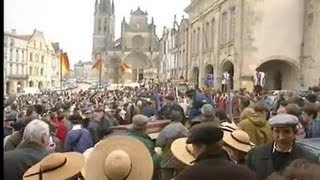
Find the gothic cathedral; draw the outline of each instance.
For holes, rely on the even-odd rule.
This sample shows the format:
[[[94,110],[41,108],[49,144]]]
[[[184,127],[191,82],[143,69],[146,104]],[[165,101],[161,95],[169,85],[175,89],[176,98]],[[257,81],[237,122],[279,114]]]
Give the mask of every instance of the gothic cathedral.
[[[115,9],[114,0],[110,4],[110,0],[96,0],[95,4],[94,19],[93,45],[92,56],[92,60],[95,61],[100,58],[103,60],[102,75],[103,79],[114,83],[133,83],[141,81],[143,79],[148,80],[157,78],[157,68],[159,64],[159,39],[156,34],[156,27],[154,23],[154,19],[152,18],[150,23],[148,23],[147,12],[143,11],[139,8],[135,11],[131,11],[130,22],[127,23],[124,17],[121,23],[121,37],[115,40]],[[124,64],[128,65],[128,69],[125,71],[119,67]]]

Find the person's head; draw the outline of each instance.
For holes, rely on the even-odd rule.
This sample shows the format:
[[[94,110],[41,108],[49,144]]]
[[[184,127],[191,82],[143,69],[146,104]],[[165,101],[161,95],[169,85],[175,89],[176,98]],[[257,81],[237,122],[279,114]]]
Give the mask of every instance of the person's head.
[[[239,163],[244,163],[245,159],[245,157],[248,152],[253,146],[254,145],[250,142],[250,138],[248,134],[244,131],[238,129],[231,132],[225,131],[224,132],[223,140],[224,142],[224,147],[227,151],[231,159]]]
[[[250,99],[246,98],[242,100],[241,103],[241,109],[243,109],[249,107],[250,103]]]
[[[269,111],[268,107],[263,103],[259,102],[255,104],[253,108],[256,114],[258,114],[264,117],[266,117],[266,116]]]
[[[104,114],[104,111],[100,110],[102,111],[97,110],[96,109],[94,113],[93,111],[92,117],[94,121],[99,121],[103,118]]]
[[[198,158],[200,155],[206,152],[208,153],[212,153],[211,151],[218,151],[222,149],[222,144],[223,132],[220,128],[212,126],[203,126],[199,124],[193,127],[190,131],[190,133],[186,141],[187,144],[192,144],[194,157]],[[216,152],[212,152],[215,153],[217,153]]]
[[[317,95],[315,94],[308,94],[306,97],[307,102],[311,103],[315,103],[317,100]]]
[[[49,127],[47,123],[43,121],[36,119],[28,123],[24,129],[23,136],[22,140],[24,141],[37,143],[38,144],[45,148],[46,147],[49,145],[49,137],[50,139],[49,131]]]
[[[26,112],[26,116],[34,116],[36,112],[35,113],[35,108],[32,106],[28,107],[28,108]]]
[[[82,124],[82,116],[78,113],[74,113],[76,114],[72,114],[69,118],[69,121],[74,125]]]
[[[147,129],[147,125],[149,121],[149,118],[147,116],[140,114],[133,116],[132,121],[132,127],[134,130],[141,131],[145,132]]]
[[[303,120],[305,123],[309,123],[311,122],[317,117],[318,111],[316,108],[315,104],[311,103],[309,103],[305,105],[304,109],[302,114]]]
[[[241,121],[250,117],[254,115],[255,112],[254,109],[250,108],[244,108],[241,113],[240,116],[240,121]]]
[[[187,97],[192,99],[196,92],[194,89],[190,89],[186,91],[186,93]]]
[[[289,105],[285,106],[286,113],[289,114],[293,115],[297,117],[299,117],[301,114],[301,112],[298,105],[296,104],[290,103],[292,104],[287,104]]]
[[[66,117],[63,113],[60,113],[57,118],[58,121],[61,122],[65,121]]]
[[[173,122],[180,122],[184,119],[183,118],[182,114],[178,111],[172,110],[170,116],[170,120]]]
[[[213,118],[214,120],[215,116],[215,111],[212,105],[210,104],[204,104],[200,109],[201,115],[207,118]]]
[[[221,109],[217,109],[216,114],[215,112],[215,116],[219,121],[220,123],[225,122],[229,122],[230,124],[231,121],[227,115],[225,110]]]
[[[278,145],[284,148],[290,148],[295,140],[296,135],[298,131],[297,128],[297,126],[299,122],[298,118],[296,116],[288,114],[279,114],[269,119],[269,121],[268,121],[271,127],[272,131],[273,138],[277,145]]]
[[[267,179],[268,180],[314,180],[319,179],[320,173],[320,165],[315,163],[313,163],[306,159],[297,159],[293,161],[292,161],[290,165],[286,167],[284,171],[280,174],[281,173],[276,172],[270,175]]]

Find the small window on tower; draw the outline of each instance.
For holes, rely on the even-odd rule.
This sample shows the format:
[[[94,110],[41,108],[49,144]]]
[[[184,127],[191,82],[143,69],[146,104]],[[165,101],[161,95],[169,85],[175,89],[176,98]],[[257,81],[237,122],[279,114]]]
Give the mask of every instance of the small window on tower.
[[[104,26],[104,32],[107,32],[107,28],[108,27]]]

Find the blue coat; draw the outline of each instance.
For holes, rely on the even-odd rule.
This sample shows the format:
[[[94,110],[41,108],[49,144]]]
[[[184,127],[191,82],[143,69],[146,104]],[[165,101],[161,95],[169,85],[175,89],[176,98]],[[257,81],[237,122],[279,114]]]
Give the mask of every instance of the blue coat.
[[[64,150],[67,151],[73,151],[77,152],[82,153],[86,150],[92,147],[93,147],[93,143],[91,135],[87,129],[83,128],[82,129],[72,130],[68,132],[65,141],[64,146]]]
[[[200,109],[203,105],[208,103],[212,105],[214,107],[215,107],[215,103],[204,94],[202,93],[196,93],[193,98],[192,106],[191,106],[189,114],[189,120],[191,120],[196,117],[200,115],[201,115]]]

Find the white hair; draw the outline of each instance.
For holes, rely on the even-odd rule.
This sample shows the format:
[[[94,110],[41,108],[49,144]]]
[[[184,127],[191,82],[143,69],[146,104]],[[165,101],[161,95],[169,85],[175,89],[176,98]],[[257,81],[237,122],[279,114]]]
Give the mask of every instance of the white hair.
[[[44,137],[49,138],[49,125],[45,122],[41,120],[35,119],[33,120],[27,124],[24,130],[23,136],[23,140],[26,141],[30,141],[37,142],[43,144]]]

